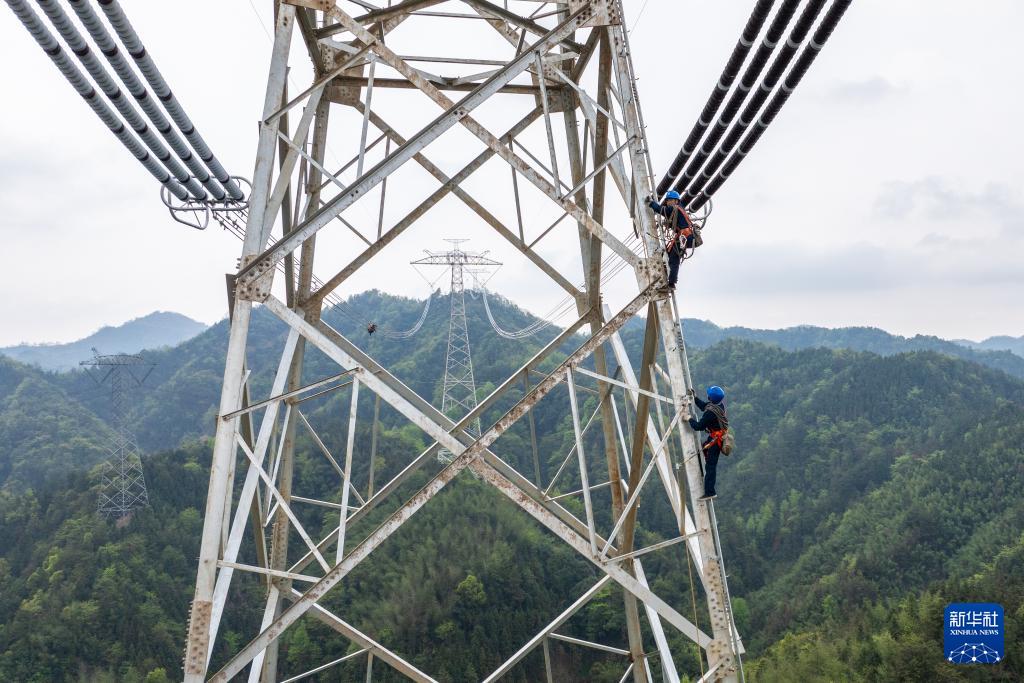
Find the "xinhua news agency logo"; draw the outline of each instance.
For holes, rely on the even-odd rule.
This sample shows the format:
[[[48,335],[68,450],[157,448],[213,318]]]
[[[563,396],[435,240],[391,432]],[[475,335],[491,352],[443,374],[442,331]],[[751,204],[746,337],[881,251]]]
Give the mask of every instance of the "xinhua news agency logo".
[[[1002,606],[994,603],[952,603],[946,607],[944,629],[944,647],[947,661],[956,664],[994,664],[1000,662],[1004,655],[1004,619]]]

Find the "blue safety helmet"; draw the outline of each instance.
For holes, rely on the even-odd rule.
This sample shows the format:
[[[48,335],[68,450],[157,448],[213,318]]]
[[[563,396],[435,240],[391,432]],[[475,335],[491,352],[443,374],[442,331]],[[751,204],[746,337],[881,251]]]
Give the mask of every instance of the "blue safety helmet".
[[[720,387],[716,385],[707,388],[707,397],[710,402],[716,404],[721,403],[725,396],[725,391]]]
[[[681,198],[680,193],[674,190],[671,190],[666,193],[665,198],[666,201],[671,199],[680,200]]]

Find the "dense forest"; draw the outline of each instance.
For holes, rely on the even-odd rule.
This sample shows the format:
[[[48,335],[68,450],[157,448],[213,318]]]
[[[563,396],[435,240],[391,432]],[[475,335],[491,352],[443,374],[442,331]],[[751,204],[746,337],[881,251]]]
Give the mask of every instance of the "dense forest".
[[[996,369],[929,351],[884,355],[823,347],[792,351],[751,341],[725,340],[692,354],[696,383],[724,385],[738,440],[737,454],[721,465],[718,516],[739,627],[745,638],[748,681],[899,681],[1021,680],[1024,668],[1024,382]],[[162,681],[179,679],[186,618],[192,591],[226,330],[222,323],[179,346],[146,354],[159,365],[133,402],[151,502],[122,529],[96,515],[96,466],[105,456],[107,394],[81,373],[48,373],[0,358],[0,610],[0,681]],[[591,567],[483,483],[466,474],[423,510],[332,595],[330,604],[348,620],[442,681],[478,681],[597,578]],[[448,308],[441,296],[413,344],[366,336],[360,327],[370,318],[400,329],[415,321],[422,303],[365,293],[325,318],[424,395],[439,404]],[[948,601],[998,601],[1006,609],[1008,654],[1002,664],[982,668],[947,665],[942,658],[942,612]],[[510,341],[494,336],[473,299],[469,300],[471,334],[481,396],[547,340]],[[283,641],[281,673],[292,675],[350,650],[318,621],[304,621]],[[624,643],[621,593],[608,589],[568,623],[564,633],[603,642]],[[559,681],[618,681],[625,664],[620,657],[556,646],[553,653]],[[418,430],[384,410],[377,473],[386,478],[429,444]],[[573,438],[558,395],[537,408],[544,478],[549,481]],[[675,605],[690,605],[684,554],[656,552],[645,566],[652,584]],[[337,480],[307,435],[297,446],[296,488],[328,498]],[[346,395],[338,393],[310,404],[308,414],[332,450],[342,446]],[[281,342],[284,328],[260,312],[254,317],[251,354],[272,354]],[[261,615],[236,609],[227,613],[223,639],[230,648],[254,631]],[[496,443],[496,453],[517,465],[526,465],[527,434],[515,429]],[[650,541],[672,534],[665,509],[642,507],[642,531]],[[693,678],[701,672],[694,648],[681,638],[671,639],[678,663]],[[494,313],[510,326],[528,324],[525,313],[493,300]],[[363,664],[337,667],[317,680],[361,680]],[[331,362],[312,352],[307,370],[311,379],[331,374]],[[539,661],[529,658],[506,679],[532,682]],[[303,524],[317,533],[331,525],[329,517],[304,511]],[[352,533],[367,534],[388,510],[370,513]],[[638,351],[638,324],[623,333],[630,352]],[[233,590],[261,593],[260,582],[239,580]],[[255,396],[267,393],[269,376],[252,379]],[[368,424],[355,434],[362,449],[369,441]],[[374,680],[400,680],[381,667]],[[408,485],[413,490],[431,474],[426,470]]]

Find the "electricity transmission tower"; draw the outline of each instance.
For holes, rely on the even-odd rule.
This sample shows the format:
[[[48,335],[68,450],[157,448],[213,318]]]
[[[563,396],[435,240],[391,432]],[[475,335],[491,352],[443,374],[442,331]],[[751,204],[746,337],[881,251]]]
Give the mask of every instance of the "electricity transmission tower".
[[[148,505],[148,494],[142,468],[140,452],[128,424],[129,391],[132,384],[141,386],[155,366],[138,355],[120,354],[102,355],[94,348],[94,357],[79,363],[99,385],[109,384],[115,434],[110,449],[111,458],[103,464],[98,506],[98,511],[105,516],[125,520],[136,509]],[[102,373],[100,377],[96,377],[96,372]]]
[[[459,248],[459,244],[468,240],[448,239],[454,247],[447,252],[437,254],[428,252],[428,256],[412,262],[413,265],[442,265],[451,267],[450,320],[441,411],[448,417],[457,418],[474,410],[477,406],[476,388],[465,307],[464,268],[468,266],[501,266],[499,262],[480,254],[468,253]],[[452,461],[452,452],[443,447],[438,453],[438,459],[445,464]],[[480,422],[478,417],[467,432],[475,437],[481,433]]]
[[[508,643],[505,662],[483,680],[496,681],[515,668],[526,679],[551,681],[561,648],[580,647],[622,653],[623,680],[646,683],[651,675],[679,681],[680,632],[700,654],[700,680],[736,681],[743,647],[733,619],[712,501],[697,501],[702,491],[699,442],[687,425],[692,387],[675,300],[657,292],[666,278],[661,234],[643,202],[654,185],[620,0],[573,0],[543,4],[526,0],[406,0],[384,7],[359,0],[277,0],[272,50],[239,270],[232,276],[231,323],[185,661],[185,681],[274,681],[311,673],[288,671],[278,648],[302,617],[315,619],[355,645],[352,656],[365,655],[367,682],[382,662],[415,682],[436,680],[412,664],[415,652],[394,652],[334,610],[328,599],[355,568],[373,564],[375,551],[464,470],[469,470],[591,564],[595,583],[525,643]],[[389,368],[321,319],[325,301],[363,267],[388,259],[388,246],[447,198],[467,207],[474,219],[465,226],[492,240],[495,234],[534,268],[533,278],[564,291],[575,319],[508,377],[455,420],[414,391]],[[367,455],[355,439],[359,391],[369,392],[425,435],[427,446],[369,488],[352,470]],[[522,473],[491,448],[542,404],[571,418],[575,441],[557,473],[543,470],[532,438],[534,472]],[[591,643],[559,633],[605,586],[614,586],[626,627],[621,643]],[[695,569],[690,594],[702,609],[657,595],[643,568],[647,553],[674,554]],[[344,387],[351,392],[344,457],[333,458],[318,431],[340,428],[345,419],[313,425],[302,401]],[[331,498],[311,496],[294,476],[299,430],[332,462]],[[254,304],[286,324],[288,335],[272,362],[246,351]],[[669,537],[644,547],[638,508],[647,501],[670,507],[677,527]],[[555,234],[580,246],[579,274],[555,266],[543,250]],[[259,630],[221,639],[225,611],[262,612]],[[388,193],[386,178],[407,173],[429,178],[434,190],[424,200],[410,191]],[[645,317],[641,359],[635,367],[618,332],[637,315]],[[339,366],[336,374],[309,382],[304,352],[313,346]],[[431,161],[468,148],[467,132],[479,152],[454,174]],[[289,69],[308,59],[314,75],[297,95],[285,92]],[[473,196],[468,178],[477,173],[499,178],[484,196]],[[241,605],[257,591],[232,591],[233,579],[261,582],[261,603]],[[250,377],[271,377],[269,393],[251,397]],[[512,407],[482,430],[475,426],[498,405]],[[562,350],[580,334],[586,340],[571,354]],[[416,473],[430,476],[425,487],[413,489]],[[625,273],[613,291],[606,283],[617,272]],[[293,33],[306,48],[292,56]],[[333,156],[351,159],[336,172]],[[451,453],[450,463],[436,461],[442,449]],[[459,32],[476,32],[474,40],[457,40]],[[576,399],[586,389],[597,402]]]

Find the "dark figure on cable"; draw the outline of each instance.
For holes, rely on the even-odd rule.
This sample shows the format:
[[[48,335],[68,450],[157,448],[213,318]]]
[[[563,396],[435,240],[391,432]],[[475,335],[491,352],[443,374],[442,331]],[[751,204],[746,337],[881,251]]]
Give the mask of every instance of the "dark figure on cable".
[[[668,256],[669,266],[668,281],[667,286],[668,290],[674,290],[677,280],[679,267],[684,249],[694,247],[694,234],[692,221],[680,203],[681,195],[674,190],[668,192],[665,196],[665,204],[660,204],[652,197],[648,198],[649,207],[655,213],[666,218],[670,231],[670,235],[665,247]]]
[[[707,500],[713,498],[717,495],[715,489],[717,466],[722,447],[722,440],[728,427],[728,422],[723,401],[725,396],[724,390],[718,386],[713,386],[707,389],[708,401],[704,401],[694,395],[694,401],[698,409],[704,411],[700,419],[696,421],[692,416],[689,420],[690,427],[696,431],[708,431],[708,436],[702,444],[705,460],[704,487],[704,494],[701,500]]]

